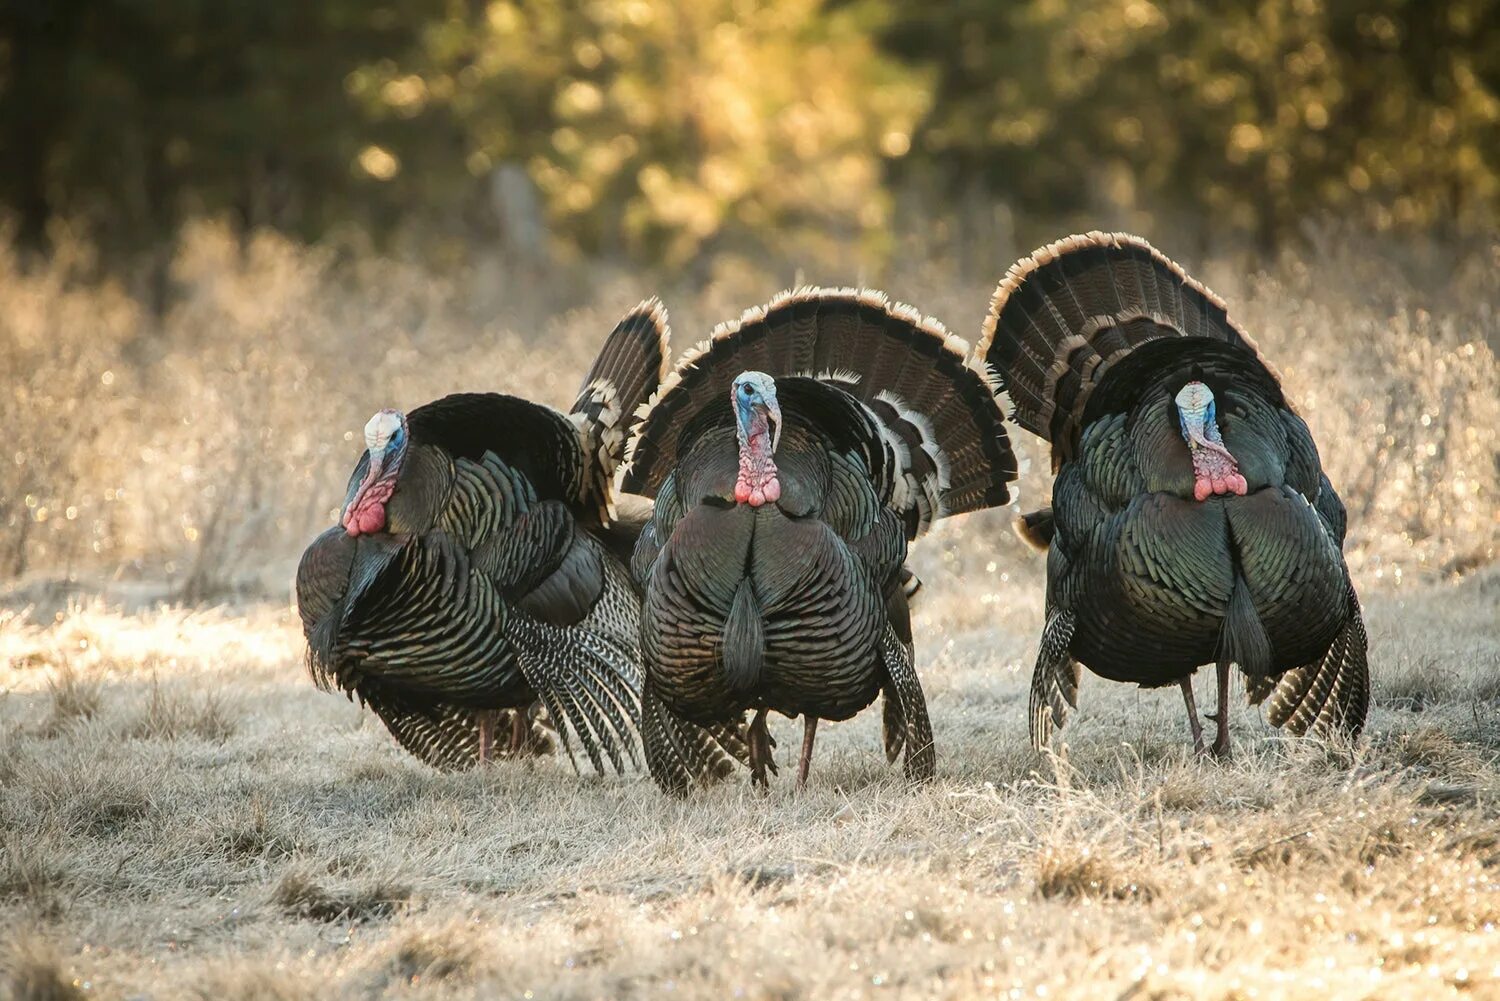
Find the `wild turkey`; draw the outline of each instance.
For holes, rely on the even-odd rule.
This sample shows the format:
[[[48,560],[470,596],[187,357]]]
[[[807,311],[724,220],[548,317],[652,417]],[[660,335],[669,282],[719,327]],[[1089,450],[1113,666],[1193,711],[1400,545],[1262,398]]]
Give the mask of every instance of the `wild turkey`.
[[[1309,429],[1286,401],[1277,376],[1214,295],[1139,237],[1095,232],[1048,245],[1013,266],[998,287],[977,352],[997,373],[1013,404],[1015,423],[1051,441],[1055,477],[1051,508],[1020,520],[1020,532],[1048,549],[1046,618],[1030,694],[1030,740],[1039,749],[1076,703],[1080,663],[1104,678],[1150,687],[1181,685],[1196,750],[1204,748],[1190,677],[1204,663],[1217,664],[1216,757],[1228,754],[1230,664],[1244,671],[1252,704],[1269,699],[1269,721],[1299,735],[1311,730],[1357,735],[1366,717],[1369,694],[1366,639],[1358,602],[1342,554],[1345,508],[1322,469]]]
[[[966,344],[912,310],[869,291],[807,289],[786,293],[719,330],[681,361],[643,416],[632,442],[624,489],[655,497],[655,509],[637,544],[632,569],[644,592],[641,637],[646,674],[644,743],[648,767],[668,792],[684,785],[657,762],[671,759],[672,745],[657,726],[678,718],[719,728],[754,710],[748,743],[753,782],[763,788],[774,765],[766,719],[769,710],[805,720],[797,784],[806,782],[818,720],[850,719],[883,692],[885,748],[891,762],[905,749],[905,773],[915,781],[932,777],[935,760],[926,706],[914,665],[904,562],[908,544],[936,518],[1005,503],[1016,468],[991,380],[965,362]]]
[[[659,385],[669,354],[665,312],[653,299],[628,314],[608,337],[569,414],[510,396],[488,393],[454,394],[406,413],[383,409],[365,426],[366,451],[354,471],[339,525],[321,534],[302,557],[296,585],[312,671],[321,688],[343,690],[372,708],[406,749],[435,766],[458,769],[492,757],[495,725],[503,710],[511,721],[510,753],[526,750],[539,701],[572,758],[571,732],[598,771],[634,758],[639,715],[638,597],[623,562],[607,550],[603,527],[613,513],[612,476],[621,457],[632,411]],[[694,762],[701,771],[726,768],[716,742],[689,727],[678,742],[699,752]]]

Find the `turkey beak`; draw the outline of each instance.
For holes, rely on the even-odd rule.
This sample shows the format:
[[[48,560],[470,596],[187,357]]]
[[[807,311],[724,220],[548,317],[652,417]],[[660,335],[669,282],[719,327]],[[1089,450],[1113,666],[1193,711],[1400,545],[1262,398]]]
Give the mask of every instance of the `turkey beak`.
[[[782,414],[778,403],[773,400],[767,403],[766,408],[767,418],[771,439],[771,454],[775,454],[779,445],[782,425]]]

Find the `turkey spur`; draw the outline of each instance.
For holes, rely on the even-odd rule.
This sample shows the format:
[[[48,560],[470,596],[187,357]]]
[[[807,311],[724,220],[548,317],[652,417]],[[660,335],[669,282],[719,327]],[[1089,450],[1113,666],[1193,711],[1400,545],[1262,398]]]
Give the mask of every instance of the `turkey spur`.
[[[450,395],[406,413],[383,409],[365,425],[366,450],[353,473],[339,523],[314,540],[299,564],[297,591],[313,676],[321,688],[342,690],[373,709],[405,749],[438,768],[463,768],[495,756],[495,726],[504,713],[512,725],[504,752],[520,754],[536,742],[541,708],[571,757],[575,741],[600,773],[634,758],[640,716],[639,601],[624,564],[608,549],[606,531],[615,511],[611,482],[635,407],[659,386],[668,358],[668,332],[663,308],[653,300],[629,313],[608,337],[569,414],[500,393]],[[724,769],[728,762],[700,753],[693,766]],[[687,733],[682,744],[702,743],[702,734]]]
[[[791,292],[725,326],[685,357],[643,416],[631,445],[624,488],[656,498],[653,516],[640,533],[631,568],[643,591],[641,642],[646,675],[643,739],[648,766],[663,789],[680,793],[687,784],[672,767],[671,720],[722,728],[753,712],[748,748],[753,782],[763,788],[775,767],[766,719],[771,710],[805,721],[797,784],[806,782],[818,720],[847,720],[884,694],[884,739],[889,761],[905,752],[905,773],[914,781],[932,777],[936,763],[924,696],[914,666],[904,564],[908,544],[936,518],[1005,503],[1016,468],[992,381],[965,362],[966,344],[919,314],[869,291],[805,289]]]
[[[1090,233],[1048,245],[1013,266],[999,285],[977,352],[992,366],[1012,401],[1016,423],[1051,442],[1055,478],[1051,508],[1020,519],[1021,533],[1047,549],[1046,619],[1030,693],[1030,740],[1039,749],[1076,703],[1081,664],[1104,678],[1149,687],[1180,685],[1196,750],[1205,750],[1190,680],[1201,664],[1216,664],[1218,699],[1213,755],[1228,754],[1231,664],[1243,671],[1252,704],[1268,701],[1269,720],[1299,736],[1310,731],[1358,736],[1370,701],[1365,630],[1342,552],[1346,509],[1323,471],[1308,427],[1287,403],[1276,375],[1248,336],[1228,317],[1224,303],[1142,239],[1121,234]]]

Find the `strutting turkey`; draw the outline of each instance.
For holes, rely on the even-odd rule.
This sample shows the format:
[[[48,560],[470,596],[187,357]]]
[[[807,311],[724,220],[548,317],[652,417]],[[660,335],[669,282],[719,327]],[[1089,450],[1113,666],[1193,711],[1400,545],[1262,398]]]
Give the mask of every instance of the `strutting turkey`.
[[[905,752],[905,774],[918,782],[934,775],[935,759],[924,696],[914,666],[905,559],[908,544],[936,518],[1006,503],[1016,467],[992,380],[965,360],[967,345],[913,310],[872,291],[811,289],[788,292],[720,329],[683,359],[645,411],[632,440],[624,488],[656,499],[653,517],[640,534],[631,568],[644,593],[640,636],[646,673],[643,739],[648,766],[664,790],[680,793],[686,784],[664,764],[673,758],[668,722],[679,718],[719,729],[754,711],[748,738],[753,784],[764,787],[774,764],[765,718],[770,710],[805,720],[797,784],[806,782],[817,722],[849,719],[884,693],[884,740],[888,761]]]
[[[489,393],[453,394],[404,414],[383,409],[365,427],[366,450],[353,473],[340,522],[313,541],[298,566],[297,591],[312,673],[320,688],[341,690],[372,708],[405,749],[438,768],[463,768],[495,754],[494,732],[502,711],[511,723],[509,753],[520,753],[536,740],[538,703],[572,759],[571,732],[598,772],[634,759],[639,710],[638,597],[622,560],[609,551],[605,527],[614,515],[613,475],[623,453],[633,411],[660,383],[669,359],[666,313],[654,299],[631,311],[611,332],[568,414],[512,396]],[[700,775],[730,768],[717,740],[684,726],[677,743],[697,755],[685,767]]]
[[[1030,694],[1030,737],[1039,750],[1076,703],[1080,663],[1104,678],[1149,687],[1181,685],[1196,750],[1205,749],[1190,679],[1200,665],[1216,663],[1218,696],[1214,755],[1228,754],[1231,663],[1243,671],[1252,704],[1269,699],[1268,719],[1298,736],[1311,730],[1357,736],[1366,717],[1370,688],[1360,607],[1342,555],[1346,509],[1323,471],[1308,427],[1285,400],[1278,377],[1218,298],[1139,237],[1094,232],[1052,243],[1014,265],[999,284],[977,353],[993,367],[1014,406],[1014,422],[1051,442],[1055,476],[1051,508],[1019,519],[1018,531],[1047,550],[1046,618]]]

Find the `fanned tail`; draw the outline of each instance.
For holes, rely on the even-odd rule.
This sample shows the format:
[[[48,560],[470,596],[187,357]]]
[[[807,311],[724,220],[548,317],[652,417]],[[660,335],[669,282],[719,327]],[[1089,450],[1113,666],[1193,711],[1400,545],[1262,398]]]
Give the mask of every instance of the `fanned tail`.
[[[1017,468],[990,376],[966,361],[967,345],[930,318],[870,290],[805,288],[787,292],[716,329],[709,339],[688,353],[642,412],[642,421],[631,443],[625,489],[652,497],[677,461],[676,449],[683,426],[710,404],[726,398],[732,381],[744,371],[762,371],[774,377],[809,376],[834,386],[866,405],[882,428],[888,445],[903,458],[904,490],[916,532],[938,517],[1007,503]]]
[[[734,771],[736,762],[749,766],[749,751],[743,719],[708,727],[699,726],[672,713],[648,686],[642,698],[642,741],[648,770],[660,788],[671,795],[685,795],[693,785],[710,785],[727,777]]]
[[[1111,391],[1129,391],[1134,364],[1122,364],[1151,342],[1173,340],[1175,344],[1155,345],[1144,354],[1158,356],[1140,369],[1148,372],[1165,357],[1184,351],[1209,364],[1219,361],[1241,372],[1252,368],[1276,400],[1280,399],[1279,381],[1248,335],[1228,317],[1225,302],[1141,238],[1121,233],[1094,232],[1071,236],[1038,249],[1012,266],[997,287],[976,354],[993,368],[1012,403],[1015,422],[1052,443],[1055,464],[1073,455],[1091,400],[1107,374],[1116,373],[1110,382],[1123,385]]]
[[[552,719],[561,743],[576,770],[573,744],[576,739],[598,774],[606,774],[605,757],[619,774],[625,772],[625,758],[637,766],[636,740],[640,725],[640,672],[629,652],[597,633],[573,627],[560,627],[529,616],[514,616],[509,633],[523,674]]]

